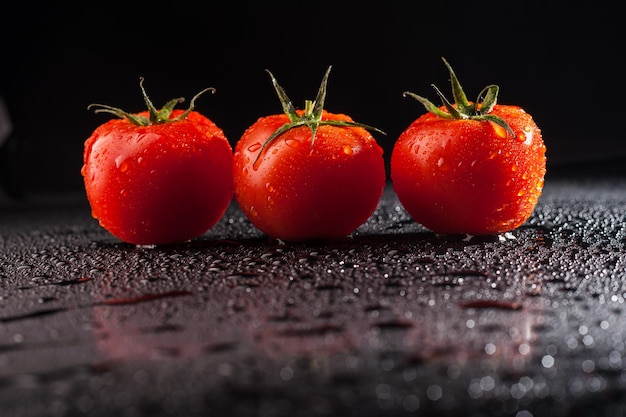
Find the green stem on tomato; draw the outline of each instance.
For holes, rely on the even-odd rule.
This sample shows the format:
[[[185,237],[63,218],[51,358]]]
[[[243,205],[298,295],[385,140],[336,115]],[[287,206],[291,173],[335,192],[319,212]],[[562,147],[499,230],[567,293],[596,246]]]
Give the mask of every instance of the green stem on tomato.
[[[417,100],[430,112],[441,118],[448,119],[460,119],[483,120],[492,122],[502,127],[514,138],[516,134],[505,120],[498,116],[490,114],[497,102],[497,98],[499,91],[499,87],[493,84],[483,88],[474,103],[469,102],[461,85],[457,77],[449,63],[443,57],[442,59],[449,72],[454,101],[454,104],[450,103],[440,90],[433,83],[432,85],[447,111],[443,110],[424,97],[420,96],[409,91],[403,93],[404,96],[409,96]]]
[[[210,87],[203,90],[198,93],[191,99],[189,107],[181,114],[174,118],[169,118],[176,105],[185,101],[183,97],[176,98],[169,100],[159,111],[153,104],[147,94],[143,85],[144,78],[140,76],[140,86],[143,98],[148,110],[149,118],[135,114],[129,113],[119,108],[107,105],[94,103],[89,105],[87,109],[96,108],[95,113],[110,113],[120,118],[125,118],[135,125],[140,126],[145,126],[157,124],[171,123],[185,119],[191,111],[195,110],[195,102],[199,96],[208,91],[215,94],[215,89]]]
[[[284,133],[292,129],[303,126],[308,127],[312,133],[311,148],[314,144],[318,127],[324,125],[343,127],[359,127],[374,131],[386,135],[386,133],[375,127],[360,123],[336,120],[322,120],[327,88],[327,83],[332,66],[329,66],[323,78],[317,93],[315,100],[305,100],[305,108],[301,115],[299,115],[293,103],[289,98],[272,73],[268,70],[265,71],[270,75],[273,85],[281,103],[284,113],[288,116],[289,121],[280,127],[264,142],[255,159],[253,166],[258,168],[261,156],[270,144],[277,138]]]

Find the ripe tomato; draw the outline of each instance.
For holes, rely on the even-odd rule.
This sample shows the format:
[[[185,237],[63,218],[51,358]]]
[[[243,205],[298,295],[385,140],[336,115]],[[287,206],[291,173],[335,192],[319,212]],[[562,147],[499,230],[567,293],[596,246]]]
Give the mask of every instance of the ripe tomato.
[[[348,115],[327,112],[323,108],[330,66],[324,77],[315,101],[305,101],[305,110],[296,110],[272,74],[268,71],[285,113],[261,117],[246,130],[235,147],[234,160],[235,197],[245,215],[260,230],[271,237],[286,241],[296,241],[331,238],[344,238],[352,233],[370,217],[377,207],[386,182],[383,151],[367,129],[379,130],[353,121]]]
[[[476,103],[468,102],[455,74],[449,64],[444,60],[450,74],[455,103],[451,103],[435,88],[444,104],[438,108],[426,99],[409,92],[404,93],[418,99],[429,112],[416,119],[399,137],[393,148],[390,166],[393,186],[400,202],[414,220],[438,234],[458,234],[481,235],[497,234],[513,230],[521,225],[530,217],[542,192],[546,167],[545,147],[540,130],[531,116],[518,106],[497,104],[498,86],[490,85],[482,91]]]
[[[85,143],[82,172],[87,196],[93,215],[105,229],[122,241],[139,245],[155,245],[182,242],[200,236],[212,227],[224,214],[232,199],[234,192],[232,173],[232,149],[221,129],[208,118],[193,110],[196,98],[209,89],[204,90],[193,98],[187,111],[173,109],[182,99],[174,99],[157,111],[146,95],[142,79],[141,87],[148,110],[133,115],[109,106],[96,104],[97,112],[108,112],[120,117],[99,125]]]

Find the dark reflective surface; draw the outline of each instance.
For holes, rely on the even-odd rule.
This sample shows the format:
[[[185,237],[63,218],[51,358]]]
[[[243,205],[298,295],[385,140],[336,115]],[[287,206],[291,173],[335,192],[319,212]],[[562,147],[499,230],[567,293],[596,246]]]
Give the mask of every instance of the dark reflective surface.
[[[505,236],[489,238],[436,237],[410,220],[389,188],[376,214],[351,238],[341,241],[287,244],[271,241],[250,226],[234,204],[219,225],[201,238],[182,245],[154,248],[136,247],[118,242],[96,224],[85,205],[5,208],[0,217],[0,398],[3,416],[138,415],[322,416],[331,415],[378,416],[437,414],[467,416],[498,415],[622,415],[626,409],[620,398],[625,386],[626,327],[624,323],[626,215],[626,181],[603,178],[591,180],[547,180],[545,192],[532,218],[523,227]]]

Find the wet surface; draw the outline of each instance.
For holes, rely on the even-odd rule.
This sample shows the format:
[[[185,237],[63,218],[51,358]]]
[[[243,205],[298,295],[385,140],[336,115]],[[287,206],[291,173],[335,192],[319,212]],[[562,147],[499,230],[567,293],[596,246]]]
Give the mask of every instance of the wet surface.
[[[626,414],[626,320],[626,179],[574,180],[549,180],[533,216],[524,226],[505,236],[485,238],[437,237],[410,220],[389,188],[374,216],[352,238],[340,241],[287,244],[270,240],[252,228],[234,204],[215,229],[190,243],[160,248],[137,247],[118,242],[96,224],[85,205],[5,208],[0,218],[0,400],[3,416],[211,416],[394,416],[435,414],[457,416],[616,416]]]

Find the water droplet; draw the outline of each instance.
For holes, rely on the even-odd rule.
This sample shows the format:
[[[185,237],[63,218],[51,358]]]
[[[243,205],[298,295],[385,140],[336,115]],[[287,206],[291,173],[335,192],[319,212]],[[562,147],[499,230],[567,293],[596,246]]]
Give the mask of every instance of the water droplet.
[[[524,189],[520,189],[517,194],[520,197],[524,195],[525,194],[525,190]]]
[[[514,164],[511,167],[511,171],[514,172],[516,172],[518,170],[518,166]]]
[[[262,146],[261,143],[257,142],[248,147],[247,150],[250,152],[256,152],[260,150]]]
[[[285,144],[290,147],[296,149],[301,145],[299,144],[301,144],[299,140],[291,138],[289,138],[285,140]]]
[[[505,128],[495,123],[491,122],[490,122],[496,134],[502,138],[506,138],[508,133]]]
[[[257,209],[253,206],[251,206],[250,209],[250,215],[253,217],[258,217],[258,213]]]
[[[119,156],[115,158],[115,163],[117,168],[121,170],[121,172],[125,172],[128,168],[128,162],[126,161],[127,157],[124,155],[119,155]]]
[[[345,145],[344,144],[343,149],[344,154],[349,155],[351,155],[353,152],[353,150],[351,146],[349,145]]]
[[[518,140],[525,143],[526,145],[530,145],[532,141],[533,137],[533,131],[531,127],[531,126],[526,125],[523,129],[525,133],[518,135]]]
[[[444,163],[444,159],[442,156],[437,162],[437,166],[439,167],[443,167],[442,166]]]
[[[551,368],[553,365],[554,367],[555,360],[554,362],[554,357],[550,355],[544,355],[541,360],[542,366],[544,366],[546,368]]]
[[[427,397],[432,401],[436,401],[442,398],[443,392],[442,388],[438,385],[431,385],[427,388],[426,393]]]

